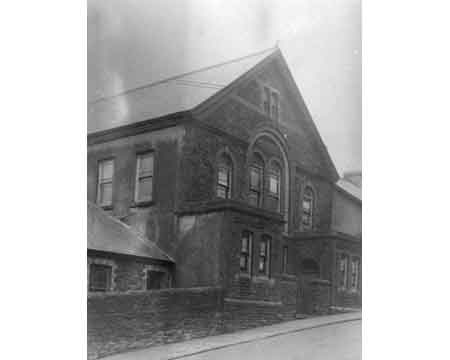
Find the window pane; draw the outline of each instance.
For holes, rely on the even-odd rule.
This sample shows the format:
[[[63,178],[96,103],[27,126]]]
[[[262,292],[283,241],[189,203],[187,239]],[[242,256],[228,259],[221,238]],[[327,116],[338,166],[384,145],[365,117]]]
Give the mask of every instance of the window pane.
[[[152,197],[153,177],[147,177],[147,178],[143,178],[139,179],[138,186],[138,195],[137,193],[138,198],[137,200],[150,200],[153,198]]]
[[[99,203],[103,205],[104,204],[111,204],[112,202],[112,183],[102,183],[104,184],[100,184],[99,191]]]
[[[101,161],[99,164],[99,179],[102,180],[112,179],[113,175],[114,168],[113,164],[113,160],[104,160],[106,161]]]
[[[219,184],[221,184],[227,186],[229,185],[229,171],[227,168],[221,167],[220,169],[219,167],[218,180]]]
[[[154,167],[153,160],[153,154],[142,154],[144,155],[139,155],[138,160],[139,158],[139,173],[141,174],[145,174],[152,175],[153,173],[153,165]]]
[[[164,283],[167,278],[167,276],[165,272],[151,270],[147,272],[147,290],[158,289],[163,288],[165,284]]]
[[[265,260],[264,258],[260,258],[259,265],[259,272],[261,272],[265,273]]]
[[[276,175],[271,174],[269,178],[269,190],[272,194],[276,194],[279,195],[279,177]]]
[[[261,241],[260,244],[260,254],[261,256],[265,256],[266,254],[266,243],[265,241]]]
[[[242,237],[242,244],[241,251],[244,252],[248,252],[248,240],[247,235],[244,235],[243,239]]]
[[[252,191],[249,195],[249,203],[254,206],[259,206],[259,197],[257,193],[253,192]]]
[[[243,255],[241,255],[240,260],[240,269],[243,271],[247,271],[247,257]]]
[[[309,211],[311,208],[311,201],[309,200],[303,200],[303,208],[304,210],[309,212]]]
[[[110,266],[94,264],[91,264],[90,269],[90,282],[89,286],[91,291],[108,291],[110,286],[110,280],[112,268]]]

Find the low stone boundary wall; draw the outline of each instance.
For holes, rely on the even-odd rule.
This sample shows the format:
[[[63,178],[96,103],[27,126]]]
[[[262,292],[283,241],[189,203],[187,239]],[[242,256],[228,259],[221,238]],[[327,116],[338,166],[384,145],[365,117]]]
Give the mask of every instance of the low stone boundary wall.
[[[203,288],[175,289],[142,292],[93,294],[89,295],[87,303],[87,312],[88,358],[93,359],[132,349],[165,344],[267,325],[295,319],[295,304],[284,304],[280,302],[274,302],[224,298],[224,291],[217,287],[207,287]]]
[[[96,294],[89,297],[87,302],[88,352],[88,358],[92,359],[131,349],[180,341],[222,333],[221,317],[223,306],[223,291],[219,288],[194,288],[192,289],[171,289],[155,291],[115,294]]]

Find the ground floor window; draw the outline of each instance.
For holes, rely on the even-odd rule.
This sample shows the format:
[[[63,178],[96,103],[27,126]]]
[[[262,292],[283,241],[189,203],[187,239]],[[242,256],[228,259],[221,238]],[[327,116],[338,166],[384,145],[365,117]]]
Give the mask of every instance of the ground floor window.
[[[240,263],[240,271],[244,273],[251,273],[251,267],[252,247],[252,243],[253,235],[251,232],[247,231],[243,231],[241,239]]]
[[[263,236],[260,241],[259,261],[259,265],[258,270],[259,270],[259,274],[269,276],[270,266],[270,238],[266,236]]]
[[[110,291],[111,285],[112,267],[108,265],[98,264],[90,264],[90,268],[89,291]]]

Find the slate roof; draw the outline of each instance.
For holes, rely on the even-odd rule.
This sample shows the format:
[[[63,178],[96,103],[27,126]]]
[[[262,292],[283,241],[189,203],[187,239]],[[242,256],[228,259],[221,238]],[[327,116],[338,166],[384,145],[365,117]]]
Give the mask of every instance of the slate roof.
[[[355,198],[361,201],[362,201],[362,189],[358,187],[354,184],[344,179],[340,179],[336,184],[338,187]]]
[[[88,250],[95,250],[118,254],[129,255],[154,259],[173,262],[173,260],[166,254],[154,243],[137,234],[133,229],[119,220],[109,215],[103,210],[94,204],[88,201],[87,208],[87,246]]]
[[[222,63],[159,81],[126,91],[117,95],[96,100],[88,104],[88,133],[95,132],[128,124],[155,118],[174,113],[191,110],[215,94],[251,69],[277,49],[272,48]]]

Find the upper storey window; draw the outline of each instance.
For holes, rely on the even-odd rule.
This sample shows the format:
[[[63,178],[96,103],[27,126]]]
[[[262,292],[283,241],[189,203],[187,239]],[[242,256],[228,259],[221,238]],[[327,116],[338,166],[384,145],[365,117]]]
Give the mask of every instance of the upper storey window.
[[[231,160],[228,155],[224,155],[220,158],[218,167],[217,186],[217,196],[226,199],[231,197],[231,189],[233,169]]]
[[[137,155],[136,187],[135,194],[135,201],[138,202],[151,201],[153,198],[153,178],[154,160],[154,156],[152,152],[148,153]]]
[[[304,229],[312,229],[313,219],[314,196],[314,194],[311,188],[310,187],[306,187],[304,191],[304,193],[302,201],[302,224]]]
[[[263,109],[266,115],[275,120],[279,120],[280,101],[280,97],[278,92],[272,88],[268,86],[264,86],[263,95]]]
[[[249,169],[249,201],[251,205],[259,207],[262,206],[263,186],[263,175],[264,163],[260,156],[256,154],[254,154],[252,163]]]
[[[280,205],[280,191],[281,175],[281,171],[280,167],[276,164],[272,164],[274,165],[270,168],[269,177],[269,195],[272,201],[273,210],[277,211],[279,212],[281,208]]]
[[[112,159],[105,160],[99,161],[98,166],[98,171],[97,194],[97,203],[101,206],[111,206],[112,204],[113,185],[114,165],[114,160]]]

